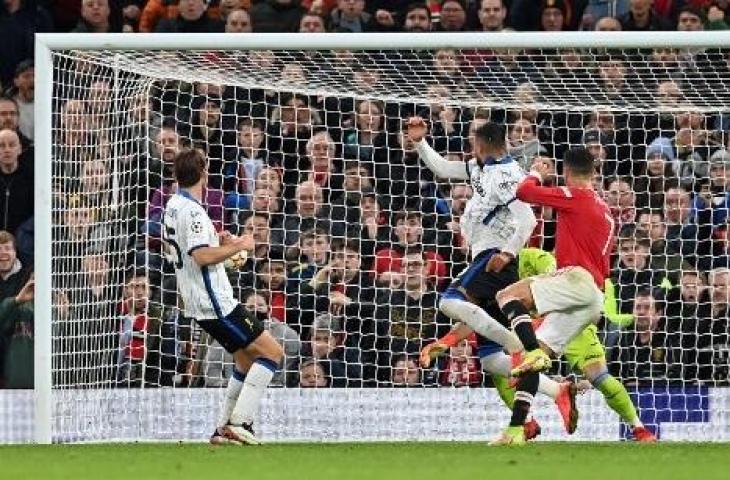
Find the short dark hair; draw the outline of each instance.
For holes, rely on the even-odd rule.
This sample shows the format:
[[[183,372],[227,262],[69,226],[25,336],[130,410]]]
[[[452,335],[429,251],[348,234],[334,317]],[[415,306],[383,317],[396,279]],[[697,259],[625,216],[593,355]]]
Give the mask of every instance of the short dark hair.
[[[239,130],[243,127],[246,126],[253,128],[259,129],[263,132],[265,132],[264,122],[259,119],[244,117],[239,121],[237,126]]]
[[[505,148],[505,131],[503,126],[494,122],[489,121],[475,129],[474,135],[476,139],[485,143],[487,146],[495,148]]]
[[[333,241],[331,247],[331,252],[337,252],[347,250],[360,254],[360,249],[359,242],[354,239],[338,239]]]
[[[594,172],[594,158],[585,147],[579,146],[571,148],[565,153],[564,160],[564,164],[565,168],[575,175],[586,177],[591,177]]]
[[[644,208],[637,212],[636,216],[637,220],[641,215],[651,215],[649,216],[657,215],[661,217],[662,219],[664,218],[664,214],[662,209],[654,208]]]
[[[206,168],[206,161],[205,157],[201,151],[197,149],[187,149],[178,153],[174,161],[174,172],[175,178],[179,186],[183,188],[191,187],[199,182]]]
[[[408,4],[406,9],[405,16],[407,16],[411,11],[422,9],[426,11],[430,20],[431,14],[430,10],[425,2],[420,1],[416,1],[409,4]]]

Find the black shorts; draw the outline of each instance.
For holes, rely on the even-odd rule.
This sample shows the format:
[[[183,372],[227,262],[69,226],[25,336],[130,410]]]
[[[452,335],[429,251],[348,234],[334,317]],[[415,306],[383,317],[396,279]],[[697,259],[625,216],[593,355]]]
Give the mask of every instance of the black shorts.
[[[258,338],[264,332],[264,326],[262,322],[246,310],[242,305],[238,304],[232,312],[222,319],[214,319],[196,320],[201,328],[205,331],[231,354],[240,349],[244,349]]]
[[[457,290],[461,288],[467,292],[471,298],[475,299],[479,305],[487,311],[491,310],[496,302],[496,294],[501,290],[512,284],[516,283],[519,279],[517,258],[514,259],[499,272],[487,272],[485,268],[491,256],[499,252],[496,250],[485,250],[476,257],[470,266],[466,269],[454,280],[445,293],[448,296],[450,290]]]

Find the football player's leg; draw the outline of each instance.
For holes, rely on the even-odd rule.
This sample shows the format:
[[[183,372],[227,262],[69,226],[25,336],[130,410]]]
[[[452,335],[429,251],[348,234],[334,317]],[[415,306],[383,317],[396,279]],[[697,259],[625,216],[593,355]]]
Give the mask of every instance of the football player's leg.
[[[252,361],[244,382],[239,399],[231,417],[231,423],[238,425],[251,425],[256,417],[263,394],[271,381],[281,362],[283,355],[283,349],[268,332],[264,331],[243,351]]]
[[[502,275],[484,271],[490,255],[481,255],[476,261],[455,280],[443,294],[440,303],[440,310],[450,318],[466,324],[479,334],[502,345],[510,353],[522,351],[522,346],[517,337],[496,319],[485,311],[479,304],[493,302],[497,291],[510,283],[512,279],[517,277],[516,271],[503,271]]]
[[[532,323],[530,312],[535,306],[531,286],[531,284],[539,279],[530,278],[517,282],[498,292],[496,299],[504,315],[511,324],[514,331],[527,352],[521,364],[512,371],[513,375],[518,376],[529,371],[537,371],[547,370],[550,366],[550,359],[540,348]]]
[[[220,412],[217,426],[221,428],[227,425],[230,421],[233,410],[239,398],[246,376],[252,364],[251,359],[241,349],[233,353],[234,365],[232,374],[228,381],[223,403],[223,407]]]
[[[595,325],[590,325],[577,337],[569,344],[566,350],[566,358],[573,369],[583,374],[593,387],[600,391],[609,407],[617,413],[622,420],[631,426],[637,440],[648,442],[655,441],[654,435],[645,428],[638,415],[635,407],[624,385],[609,373],[607,368],[604,349],[597,335]]]

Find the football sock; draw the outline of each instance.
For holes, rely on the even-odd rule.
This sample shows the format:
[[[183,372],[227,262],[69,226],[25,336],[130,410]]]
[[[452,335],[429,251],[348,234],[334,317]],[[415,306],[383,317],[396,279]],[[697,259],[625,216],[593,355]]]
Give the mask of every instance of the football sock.
[[[252,423],[257,415],[261,400],[266,389],[271,381],[278,366],[274,361],[266,358],[258,358],[252,365],[247,374],[239,397],[231,416],[231,423],[238,425]]]
[[[229,423],[231,415],[238,400],[246,377],[247,376],[234,368],[231,376],[229,379],[225,395],[222,409],[220,413],[217,425],[218,427],[222,427]]]
[[[510,427],[523,426],[530,410],[539,382],[539,373],[531,372],[523,376],[520,381],[515,394],[514,402],[510,424]]]
[[[598,377],[592,384],[601,392],[610,408],[616,412],[622,420],[634,427],[642,426],[643,425],[638,416],[634,405],[624,385],[614,377],[606,372]]]
[[[511,358],[502,352],[498,352],[482,358],[481,363],[483,369],[492,375],[494,384],[501,398],[508,407],[512,408],[512,403],[514,396],[514,388],[510,388],[508,378],[510,374],[511,366]],[[559,393],[560,384],[546,375],[540,374],[537,391],[555,400]]]
[[[510,410],[512,410],[514,405],[515,389],[509,386],[509,382],[507,378],[501,375],[493,374],[492,379],[495,387],[501,399]]]
[[[512,353],[517,352],[522,350],[522,345],[516,336],[496,320],[489,315],[480,307],[468,301],[455,298],[447,298],[441,301],[440,308],[443,313],[451,318],[462,322],[468,325],[479,334],[503,346],[508,352]]]
[[[540,348],[532,325],[532,320],[528,311],[522,303],[517,300],[513,300],[508,302],[501,308],[506,317],[511,323],[515,333],[524,346],[525,350],[529,351]]]

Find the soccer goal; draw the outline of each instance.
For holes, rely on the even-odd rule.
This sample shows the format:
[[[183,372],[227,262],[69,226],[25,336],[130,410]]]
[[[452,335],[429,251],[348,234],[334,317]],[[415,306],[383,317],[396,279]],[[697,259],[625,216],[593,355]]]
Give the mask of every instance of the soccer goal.
[[[258,427],[264,441],[478,440],[494,437],[510,415],[479,366],[477,345],[467,340],[427,370],[417,367],[417,352],[451,327],[437,312],[438,293],[467,265],[468,255],[458,223],[472,186],[441,181],[423,166],[403,131],[404,120],[417,114],[427,120],[432,147],[451,160],[470,158],[470,131],[489,119],[506,125],[508,151],[527,170],[537,155],[555,163],[555,182],[560,182],[561,158],[570,146],[586,145],[596,158],[596,184],[610,204],[620,227],[614,272],[606,287],[606,315],[598,326],[611,372],[627,385],[643,420],[665,440],[730,441],[730,332],[727,315],[730,291],[728,219],[730,176],[730,32],[611,33],[383,34],[37,35],[35,330],[35,391],[0,391],[0,442],[201,441],[211,432],[232,360],[178,309],[173,260],[161,238],[160,211],[175,189],[169,165],[182,148],[204,149],[210,164],[204,204],[217,228],[255,234],[257,249],[228,266],[232,283],[243,304],[267,318],[268,329],[285,344],[286,359],[264,403]],[[581,422],[575,435],[567,438],[551,400],[542,397],[533,408],[546,439],[619,440],[626,434],[620,420],[595,389],[580,397]],[[553,250],[555,218],[543,210],[530,247]],[[334,261],[344,273],[323,290],[316,275]],[[572,369],[563,362],[552,374],[569,377]]]

